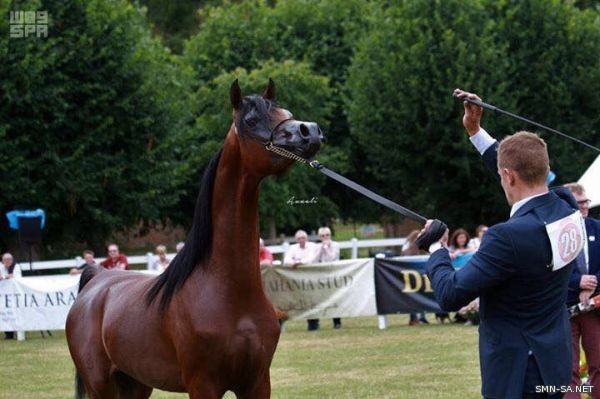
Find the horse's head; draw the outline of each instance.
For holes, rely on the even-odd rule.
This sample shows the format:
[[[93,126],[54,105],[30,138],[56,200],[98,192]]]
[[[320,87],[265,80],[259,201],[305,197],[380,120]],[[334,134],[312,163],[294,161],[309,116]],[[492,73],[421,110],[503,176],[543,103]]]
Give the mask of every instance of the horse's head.
[[[293,161],[271,152],[267,151],[265,147],[270,143],[303,158],[308,159],[315,155],[319,149],[323,138],[322,132],[316,123],[295,120],[291,112],[278,106],[274,101],[276,91],[274,82],[270,79],[268,85],[261,95],[242,96],[240,87],[236,79],[231,86],[230,97],[234,111],[233,116],[233,126],[242,150],[242,158],[252,164],[254,169],[265,174],[278,173],[284,171]]]

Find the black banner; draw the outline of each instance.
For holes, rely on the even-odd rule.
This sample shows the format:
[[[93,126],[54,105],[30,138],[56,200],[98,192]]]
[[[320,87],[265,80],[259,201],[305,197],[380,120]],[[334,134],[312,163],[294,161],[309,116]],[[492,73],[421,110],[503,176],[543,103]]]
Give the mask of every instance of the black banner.
[[[377,310],[378,314],[409,313],[416,313],[421,311],[442,312],[435,299],[430,281],[426,274],[425,267],[428,256],[414,256],[400,260],[384,259],[375,259],[375,265],[374,269]]]

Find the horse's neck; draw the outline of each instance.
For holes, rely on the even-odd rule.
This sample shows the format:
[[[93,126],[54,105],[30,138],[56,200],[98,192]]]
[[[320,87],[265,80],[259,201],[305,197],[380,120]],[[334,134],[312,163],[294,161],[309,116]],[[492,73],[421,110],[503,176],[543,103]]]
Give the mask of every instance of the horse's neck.
[[[225,143],[218,168],[214,185],[212,201],[212,245],[209,266],[216,268],[211,272],[226,276],[233,285],[242,280],[245,286],[254,284],[261,288],[260,270],[258,264],[259,227],[258,222],[258,202],[260,177],[247,174],[243,169],[239,145],[236,138],[230,135]]]

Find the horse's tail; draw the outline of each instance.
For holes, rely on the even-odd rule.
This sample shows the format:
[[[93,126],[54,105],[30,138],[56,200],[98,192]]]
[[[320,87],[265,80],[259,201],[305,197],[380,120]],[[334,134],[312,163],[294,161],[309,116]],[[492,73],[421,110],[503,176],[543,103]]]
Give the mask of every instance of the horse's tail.
[[[89,266],[87,267],[86,267],[81,275],[79,283],[78,292],[81,292],[85,285],[103,269],[97,266]]]
[[[78,370],[76,368],[75,377],[75,399],[85,399],[86,397],[85,384],[84,386],[83,380]]]
[[[81,275],[78,288],[78,292],[81,292],[85,285],[95,277],[102,269],[96,266],[89,266],[84,268],[84,270]],[[75,374],[75,399],[84,399],[87,397],[84,383],[80,373],[76,367]]]

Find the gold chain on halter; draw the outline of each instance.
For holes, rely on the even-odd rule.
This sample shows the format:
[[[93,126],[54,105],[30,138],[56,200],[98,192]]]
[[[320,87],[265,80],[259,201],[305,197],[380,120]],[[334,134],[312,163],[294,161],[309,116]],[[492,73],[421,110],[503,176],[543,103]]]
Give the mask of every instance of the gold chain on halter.
[[[285,149],[280,147],[274,146],[272,142],[270,142],[264,147],[269,151],[273,152],[283,157],[291,159],[297,161],[301,163],[307,164],[314,168],[319,169],[323,166],[316,160],[310,161],[295,154]]]

